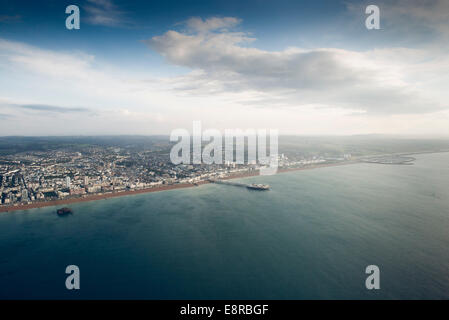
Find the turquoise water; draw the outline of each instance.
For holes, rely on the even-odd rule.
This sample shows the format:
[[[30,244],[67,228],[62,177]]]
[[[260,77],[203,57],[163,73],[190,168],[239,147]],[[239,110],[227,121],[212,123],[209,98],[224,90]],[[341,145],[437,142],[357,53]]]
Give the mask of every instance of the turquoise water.
[[[417,155],[413,166],[396,166],[369,164],[357,164],[242,179],[246,182],[269,183],[273,189],[267,193],[224,185],[204,185],[199,187],[124,197],[72,205],[74,215],[62,218],[55,214],[56,207],[51,207],[0,214],[0,298],[48,298],[199,299],[432,299],[449,298],[449,153]],[[71,264],[79,265],[81,276],[81,290],[70,291],[65,288],[65,267]],[[365,285],[365,267],[371,263],[380,267],[380,290],[366,290]]]

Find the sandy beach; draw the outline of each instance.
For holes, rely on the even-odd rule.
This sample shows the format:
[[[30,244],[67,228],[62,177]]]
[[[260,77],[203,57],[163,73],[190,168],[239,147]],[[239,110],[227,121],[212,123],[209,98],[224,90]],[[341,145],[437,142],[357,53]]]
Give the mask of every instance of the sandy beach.
[[[92,201],[102,200],[110,198],[154,192],[186,188],[197,187],[195,186],[211,183],[207,181],[202,181],[195,184],[184,183],[169,185],[164,185],[156,187],[144,189],[109,193],[88,195],[81,197],[47,201],[28,203],[30,204],[22,204],[11,206],[0,205],[0,213],[7,212],[52,206],[65,206],[74,203]],[[309,170],[319,168],[352,164],[359,162],[344,162],[342,163],[318,164],[300,168],[278,169],[277,174],[295,171]],[[242,178],[256,176],[260,176],[259,171],[249,172],[234,174],[221,179],[226,180]]]

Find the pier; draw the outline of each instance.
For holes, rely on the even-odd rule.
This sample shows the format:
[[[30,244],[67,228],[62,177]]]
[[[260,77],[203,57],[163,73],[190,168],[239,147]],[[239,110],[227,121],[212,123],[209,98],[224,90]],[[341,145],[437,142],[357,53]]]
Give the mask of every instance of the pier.
[[[231,185],[233,186],[242,187],[253,190],[259,190],[263,191],[271,189],[270,188],[270,186],[265,184],[246,184],[237,182],[222,180],[210,179],[209,182],[219,184]]]
[[[410,156],[396,155],[385,155],[381,156],[369,157],[362,159],[361,158],[361,162],[370,163],[380,164],[401,165],[412,165],[416,158]]]

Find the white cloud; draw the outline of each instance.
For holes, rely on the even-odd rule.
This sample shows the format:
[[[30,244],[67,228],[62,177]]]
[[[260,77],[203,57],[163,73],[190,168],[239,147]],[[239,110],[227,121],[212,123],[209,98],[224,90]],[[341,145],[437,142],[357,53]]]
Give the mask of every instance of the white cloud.
[[[151,70],[131,71],[126,66],[126,60],[115,66],[86,52],[49,50],[22,43],[0,39],[0,135],[28,134],[168,134],[175,128],[191,129],[192,120],[202,120],[204,128],[269,128],[280,129],[281,134],[426,133],[449,134],[449,112],[445,111],[448,102],[449,58],[446,53],[433,48],[387,48],[363,51],[329,48],[304,49],[296,48],[274,51],[258,49],[256,37],[236,29],[240,20],[236,18],[194,18],[186,21],[182,31],[171,30],[145,41],[171,63],[192,69],[188,73],[170,77],[151,76]]]
[[[437,42],[439,46],[447,47],[447,42],[449,35],[449,1],[445,0],[379,0],[375,2],[363,0],[365,1],[349,1],[345,2],[348,10],[352,15],[353,20],[358,20],[360,17],[365,18],[364,12],[367,5],[372,4],[376,4],[380,9],[380,15],[381,29],[389,33],[395,39],[402,41],[407,40],[406,43],[413,44],[422,45],[422,43]]]
[[[233,17],[226,17],[222,18],[214,17],[203,20],[202,18],[198,17],[192,17],[185,22],[186,26],[191,30],[198,32],[205,32],[217,30],[225,30],[229,28],[233,28],[241,22],[241,19]]]
[[[191,33],[171,30],[162,35],[151,38],[146,43],[173,64],[190,68],[195,71],[183,78],[174,79],[178,90],[192,91],[195,95],[201,92],[232,92],[251,91],[268,92],[292,106],[319,104],[354,110],[362,110],[368,113],[380,114],[427,113],[449,108],[446,103],[447,99],[441,100],[435,99],[411,75],[414,69],[435,69],[435,58],[428,52],[403,48],[359,52],[340,49],[324,48],[305,50],[298,48],[288,48],[282,51],[267,51],[248,46],[255,39],[244,33],[221,29],[217,26],[233,27],[240,20],[229,18],[212,18],[205,20],[195,18],[195,32]],[[449,59],[443,58],[446,67]],[[438,76],[445,75],[439,69]],[[186,24],[192,25],[191,18]]]
[[[123,70],[96,60],[94,56],[79,52],[67,52],[46,50],[33,46],[0,38],[0,110],[3,115],[0,120],[8,118],[13,120],[0,124],[0,135],[19,134],[53,134],[59,130],[61,134],[73,134],[86,133],[98,134],[102,132],[113,134],[142,133],[160,133],[172,124],[158,111],[164,106],[168,109],[173,103],[172,98],[164,93],[162,87],[155,84],[151,86]],[[132,112],[122,112],[128,108]],[[64,123],[70,123],[64,129]]]
[[[101,25],[111,27],[121,26],[129,24],[129,20],[125,17],[125,12],[121,11],[111,0],[87,0],[89,4],[83,7],[88,15],[86,19],[87,22],[94,25]]]

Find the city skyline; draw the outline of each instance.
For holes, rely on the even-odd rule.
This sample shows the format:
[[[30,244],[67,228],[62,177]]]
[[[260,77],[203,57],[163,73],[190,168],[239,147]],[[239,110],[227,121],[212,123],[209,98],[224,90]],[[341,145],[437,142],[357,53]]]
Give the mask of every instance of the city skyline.
[[[443,1],[410,1],[376,2],[380,9],[381,30],[366,30],[365,23],[367,2],[343,2],[327,1],[324,6],[308,1],[291,4],[287,1],[260,5],[259,1],[215,3],[200,1],[191,3],[133,2],[102,0],[55,3],[51,1],[38,4],[1,3],[4,11],[0,16],[0,135],[133,135],[169,135],[172,130],[180,128],[190,129],[193,121],[201,120],[206,127],[222,130],[229,128],[275,128],[281,134],[312,135],[390,134],[409,135],[448,135],[449,108],[447,91],[444,84],[448,81],[449,59],[446,55],[449,31],[447,20],[448,4]],[[81,30],[65,29],[65,6],[77,4],[81,11]]]

